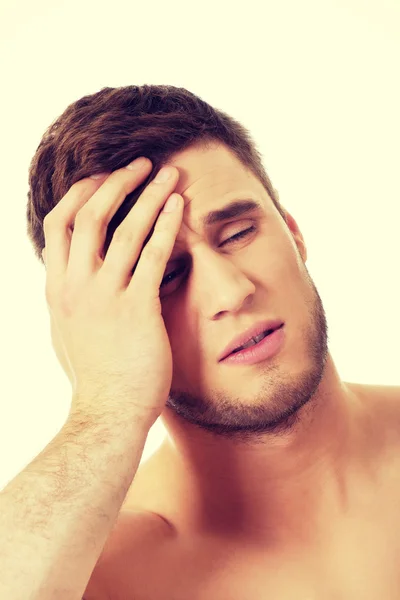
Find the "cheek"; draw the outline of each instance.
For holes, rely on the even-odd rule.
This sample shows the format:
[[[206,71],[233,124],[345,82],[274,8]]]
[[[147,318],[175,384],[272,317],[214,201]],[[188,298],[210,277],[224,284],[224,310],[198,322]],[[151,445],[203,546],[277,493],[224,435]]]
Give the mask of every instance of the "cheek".
[[[173,372],[175,385],[187,385],[196,375],[196,371],[198,367],[197,353],[193,346],[192,342],[184,339],[179,335],[170,339],[173,364]]]
[[[283,273],[287,268],[287,259],[288,247],[285,248],[281,241],[271,239],[271,237],[264,236],[260,236],[256,241],[240,253],[240,260],[243,270],[255,280],[272,282],[282,277]]]
[[[293,275],[295,272],[299,272],[299,259],[301,262],[301,258],[294,240],[290,235],[286,236],[282,235],[271,236],[268,241],[264,241],[264,246],[262,250],[262,254],[266,259],[269,268],[278,275],[291,274]]]
[[[188,327],[184,324],[184,320],[182,316],[182,311],[179,311],[175,305],[171,302],[168,307],[166,304],[162,305],[162,315],[174,358],[179,359],[189,351],[190,342],[189,337],[186,333],[188,331]]]

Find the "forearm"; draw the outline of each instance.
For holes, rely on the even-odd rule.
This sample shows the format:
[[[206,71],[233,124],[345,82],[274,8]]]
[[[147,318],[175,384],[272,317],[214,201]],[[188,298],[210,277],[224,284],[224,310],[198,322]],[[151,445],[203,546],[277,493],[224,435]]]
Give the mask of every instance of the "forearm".
[[[11,600],[80,600],[113,526],[139,465],[150,426],[139,421],[128,429],[122,426],[118,431],[104,424],[88,425],[74,421],[65,425],[59,433],[33,461],[7,485],[0,495],[0,598]]]

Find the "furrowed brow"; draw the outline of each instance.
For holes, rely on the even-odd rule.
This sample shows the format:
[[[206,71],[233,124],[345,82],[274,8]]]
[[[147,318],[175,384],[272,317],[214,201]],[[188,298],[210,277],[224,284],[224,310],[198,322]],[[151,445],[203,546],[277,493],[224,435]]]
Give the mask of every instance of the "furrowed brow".
[[[202,218],[203,227],[206,228],[219,222],[222,222],[229,219],[249,214],[261,210],[260,204],[253,200],[247,199],[239,200],[230,203],[221,209],[212,211]]]
[[[249,199],[243,199],[241,200],[237,200],[230,203],[220,209],[209,212],[207,215],[203,216],[200,220],[204,228],[208,228],[217,223],[225,221],[229,219],[258,212],[259,213],[263,212],[262,206],[256,201]],[[180,244],[178,240],[175,245],[169,262],[175,262],[182,258],[186,255],[186,250],[179,248]]]

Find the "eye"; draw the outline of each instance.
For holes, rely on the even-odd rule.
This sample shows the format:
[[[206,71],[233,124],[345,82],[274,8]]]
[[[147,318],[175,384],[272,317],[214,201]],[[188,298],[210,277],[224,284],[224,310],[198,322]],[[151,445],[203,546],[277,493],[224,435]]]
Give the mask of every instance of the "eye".
[[[164,277],[161,283],[160,287],[164,287],[164,286],[169,284],[170,283],[179,275],[184,272],[184,271],[186,267],[181,268],[179,269],[171,272],[171,273]]]
[[[245,230],[243,230],[232,236],[220,244],[220,248],[221,247],[228,243],[235,243],[235,241],[240,239],[240,238],[244,237],[255,230],[255,226],[251,226],[251,227]]]
[[[241,231],[222,242],[219,247],[229,244],[234,243],[243,237],[253,232],[256,228],[254,225],[249,228]],[[164,287],[173,281],[177,277],[185,271],[186,267],[184,266],[177,270],[173,271],[169,274],[163,278],[160,287]]]

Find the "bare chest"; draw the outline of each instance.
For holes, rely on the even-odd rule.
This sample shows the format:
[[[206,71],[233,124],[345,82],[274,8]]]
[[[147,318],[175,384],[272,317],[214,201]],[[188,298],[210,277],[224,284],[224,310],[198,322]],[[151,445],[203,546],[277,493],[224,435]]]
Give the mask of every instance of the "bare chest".
[[[144,526],[130,528],[128,515],[122,518],[108,546],[109,550],[97,570],[110,598],[116,600],[235,600],[400,600],[400,443],[398,433],[400,425],[400,401],[398,393],[385,429],[382,420],[374,419],[375,426],[368,430],[368,447],[374,455],[379,454],[378,468],[367,470],[366,485],[355,485],[352,495],[345,500],[341,517],[330,523],[328,517],[325,538],[313,548],[297,546],[290,551],[276,552],[272,549],[255,551],[244,543],[228,543],[180,536],[170,537],[157,519],[147,519]],[[383,403],[377,402],[379,410],[370,414],[382,414]]]
[[[365,498],[365,506],[360,506],[357,512],[349,511],[348,518],[339,524],[332,533],[331,542],[317,552],[299,548],[285,555],[268,552],[255,552],[240,545],[229,545],[162,538],[157,539],[157,543],[143,539],[142,551],[126,552],[115,556],[109,567],[107,588],[112,591],[112,600],[196,600],[313,600],[398,600],[400,596],[400,511],[395,509],[400,505],[400,490],[397,486],[395,497],[387,498],[378,494],[375,505],[371,504],[372,498]]]
[[[114,579],[112,598],[116,600],[194,600],[269,600],[376,600],[381,597],[387,600],[398,600],[400,596],[400,577],[399,573],[400,555],[398,547],[370,548],[370,552],[360,552],[359,546],[356,551],[352,548],[345,548],[332,557],[320,557],[306,561],[302,556],[297,564],[266,558],[264,562],[258,556],[257,561],[250,556],[243,556],[241,560],[232,552],[209,555],[192,553],[188,556],[180,556],[173,562],[171,557],[166,557],[162,565],[151,563],[152,568],[143,569],[139,575],[136,567],[132,573],[131,565],[126,564],[126,573]]]

